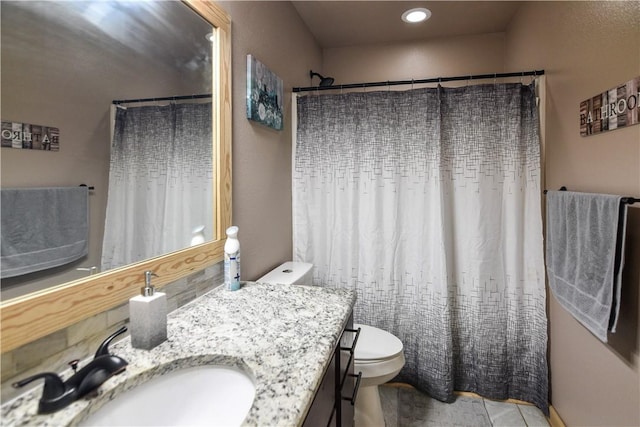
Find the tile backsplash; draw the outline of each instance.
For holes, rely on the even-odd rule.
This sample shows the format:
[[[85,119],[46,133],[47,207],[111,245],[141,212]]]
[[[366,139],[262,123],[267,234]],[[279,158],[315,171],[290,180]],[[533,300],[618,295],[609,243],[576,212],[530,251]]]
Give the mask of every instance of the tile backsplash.
[[[129,322],[128,301],[119,306],[101,313],[37,340],[1,355],[1,398],[2,403],[25,392],[26,389],[15,390],[10,384],[20,379],[43,371],[61,372],[69,368],[68,362],[75,359],[83,360],[95,352],[101,342],[120,327]],[[223,263],[222,262],[167,285],[159,290],[167,294],[168,312],[173,311],[223,283]],[[36,382],[33,386],[38,386],[42,382]]]

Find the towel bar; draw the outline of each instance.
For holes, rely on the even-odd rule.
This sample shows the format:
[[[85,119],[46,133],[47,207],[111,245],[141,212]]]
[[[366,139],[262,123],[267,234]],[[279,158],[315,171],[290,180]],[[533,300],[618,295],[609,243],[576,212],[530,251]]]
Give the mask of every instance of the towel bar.
[[[622,197],[621,199],[621,203],[631,205],[635,203],[640,203],[640,198],[628,197]],[[557,191],[567,191],[567,187],[563,186]],[[545,195],[549,191],[545,189],[543,192]]]

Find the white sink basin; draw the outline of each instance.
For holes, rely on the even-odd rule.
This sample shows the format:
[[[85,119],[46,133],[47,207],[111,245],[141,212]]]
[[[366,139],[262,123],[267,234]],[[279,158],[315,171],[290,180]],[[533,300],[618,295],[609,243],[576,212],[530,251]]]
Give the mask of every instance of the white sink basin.
[[[251,379],[244,372],[229,366],[209,365],[179,369],[152,379],[118,396],[79,424],[83,426],[240,426],[252,405],[255,395],[255,387]]]

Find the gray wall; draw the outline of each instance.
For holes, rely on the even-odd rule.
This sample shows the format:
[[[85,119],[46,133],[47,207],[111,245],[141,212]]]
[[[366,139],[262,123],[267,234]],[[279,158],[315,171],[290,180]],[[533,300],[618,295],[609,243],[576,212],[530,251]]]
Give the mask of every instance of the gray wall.
[[[232,17],[233,104],[233,221],[239,228],[242,256],[242,277],[246,280],[255,280],[283,262],[292,260],[291,184],[291,87],[309,85],[309,68],[319,68],[321,63],[321,51],[290,2],[254,2],[232,1],[219,3]],[[284,130],[278,131],[248,120],[246,116],[246,54],[251,54],[282,79],[284,86]]]

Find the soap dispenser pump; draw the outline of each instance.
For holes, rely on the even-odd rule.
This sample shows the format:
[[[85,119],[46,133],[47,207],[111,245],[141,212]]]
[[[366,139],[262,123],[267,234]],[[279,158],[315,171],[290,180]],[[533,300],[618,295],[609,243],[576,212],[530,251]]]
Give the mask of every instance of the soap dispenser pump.
[[[153,296],[155,292],[155,288],[154,287],[151,283],[151,278],[152,276],[159,277],[151,271],[145,271],[144,276],[145,274],[145,286],[141,288],[141,295],[147,297]]]
[[[129,304],[131,339],[131,343],[134,348],[149,350],[155,347],[167,339],[167,307],[166,294],[161,292],[156,292],[154,287],[151,282],[153,276],[159,277],[151,271],[145,271],[145,286],[141,288],[141,295],[131,298]]]

